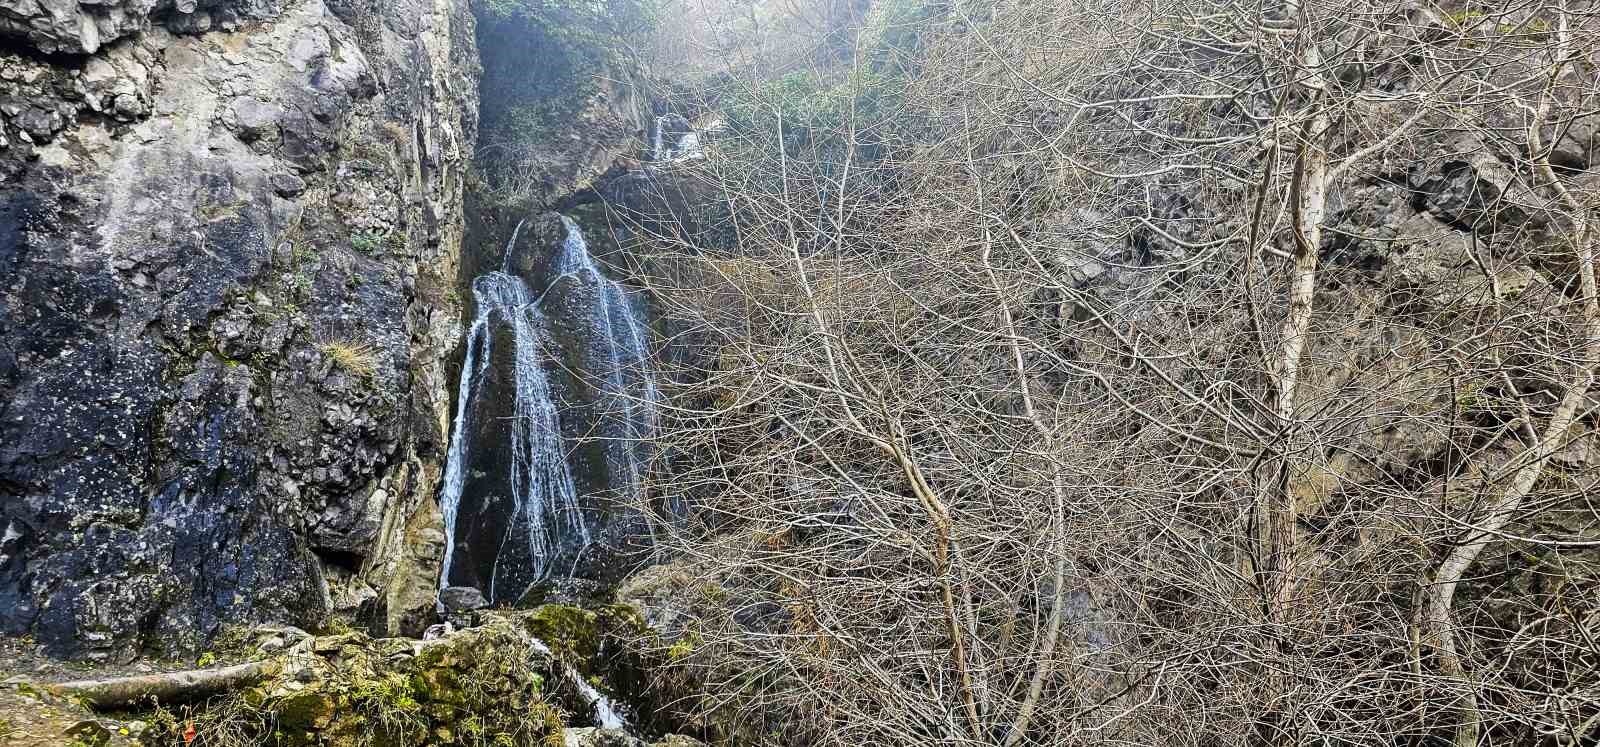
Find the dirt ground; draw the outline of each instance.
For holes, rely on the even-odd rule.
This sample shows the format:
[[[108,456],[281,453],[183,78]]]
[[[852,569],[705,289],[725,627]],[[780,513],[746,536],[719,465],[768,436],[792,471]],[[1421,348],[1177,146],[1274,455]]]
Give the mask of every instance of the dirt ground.
[[[140,660],[129,663],[64,661],[47,657],[30,640],[0,637],[0,747],[75,747],[128,746],[142,744],[135,739],[143,727],[142,721],[121,721],[113,715],[92,712],[66,698],[51,695],[36,686],[60,682],[192,669],[197,663],[188,661]]]
[[[138,744],[133,738],[143,726],[99,716],[67,701],[10,684],[0,687],[0,747],[98,747],[102,745],[121,746]]]

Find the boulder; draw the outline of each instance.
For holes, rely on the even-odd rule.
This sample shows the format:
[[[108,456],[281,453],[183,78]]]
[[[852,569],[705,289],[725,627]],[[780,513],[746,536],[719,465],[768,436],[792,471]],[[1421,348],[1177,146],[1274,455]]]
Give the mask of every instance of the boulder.
[[[584,728],[570,728],[563,730],[562,737],[564,747],[703,747],[704,743],[683,735],[668,735],[654,742],[647,742],[622,730],[588,727]]]
[[[1538,201],[1522,186],[1512,169],[1495,157],[1494,152],[1480,138],[1463,133],[1441,143],[1429,157],[1412,165],[1408,173],[1408,182],[1418,204],[1438,219],[1465,229],[1488,234],[1504,229],[1543,224],[1545,220],[1537,206]]]
[[[439,602],[447,614],[456,614],[484,608],[489,606],[489,601],[479,589],[473,587],[451,586],[441,590],[439,596]]]

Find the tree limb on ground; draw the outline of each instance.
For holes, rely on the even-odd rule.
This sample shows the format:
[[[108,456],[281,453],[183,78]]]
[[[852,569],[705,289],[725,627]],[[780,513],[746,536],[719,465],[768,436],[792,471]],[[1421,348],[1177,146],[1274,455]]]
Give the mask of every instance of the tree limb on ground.
[[[252,662],[233,666],[59,683],[28,683],[33,687],[52,694],[76,699],[90,707],[103,709],[138,705],[152,699],[162,702],[189,701],[255,684],[276,674],[279,668],[278,662]]]

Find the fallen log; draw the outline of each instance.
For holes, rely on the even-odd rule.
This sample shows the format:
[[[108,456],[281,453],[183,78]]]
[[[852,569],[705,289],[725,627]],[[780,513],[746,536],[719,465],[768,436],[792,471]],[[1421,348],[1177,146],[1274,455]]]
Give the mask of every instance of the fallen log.
[[[191,701],[224,692],[250,686],[276,674],[279,666],[277,662],[251,662],[232,666],[60,683],[30,683],[33,687],[55,695],[71,698],[94,708],[111,708],[147,705],[151,699],[164,703]]]

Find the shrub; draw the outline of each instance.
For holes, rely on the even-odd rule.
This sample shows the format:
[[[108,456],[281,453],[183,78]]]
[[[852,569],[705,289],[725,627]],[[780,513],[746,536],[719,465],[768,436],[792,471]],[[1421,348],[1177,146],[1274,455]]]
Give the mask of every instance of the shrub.
[[[379,249],[382,244],[382,237],[375,232],[369,232],[358,233],[352,236],[350,241],[352,248],[361,253],[370,255],[375,253]]]

